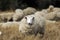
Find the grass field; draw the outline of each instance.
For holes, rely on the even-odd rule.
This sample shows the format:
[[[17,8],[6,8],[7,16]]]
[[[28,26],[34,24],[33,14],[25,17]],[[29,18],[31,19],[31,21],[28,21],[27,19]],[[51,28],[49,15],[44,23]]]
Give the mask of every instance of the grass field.
[[[0,40],[60,40],[60,22],[59,21],[55,23],[50,23],[52,24],[48,23],[50,24],[47,23],[45,27],[45,33],[42,39],[39,35],[39,34],[36,36],[33,35],[35,34],[31,35],[25,35],[21,34],[18,30],[18,26],[13,26],[8,28],[4,28],[0,26],[0,31],[2,31],[2,35],[0,35]]]

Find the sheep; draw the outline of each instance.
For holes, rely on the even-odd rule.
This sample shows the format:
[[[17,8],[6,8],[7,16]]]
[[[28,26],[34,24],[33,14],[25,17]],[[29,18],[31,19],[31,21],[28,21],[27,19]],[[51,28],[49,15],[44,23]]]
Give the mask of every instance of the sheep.
[[[15,12],[15,14],[13,16],[13,21],[17,21],[22,19],[24,15],[23,12],[24,11],[20,9],[16,9]]]
[[[15,27],[18,27],[20,23],[21,22],[8,22],[4,23],[0,23],[0,26],[3,28]]]
[[[55,19],[56,15],[57,12],[52,12],[48,13],[43,11],[38,11],[34,13],[36,14],[34,15],[41,15],[43,17],[48,20],[52,20]]]
[[[27,33],[30,29],[29,30],[30,27],[27,23],[25,17],[20,21],[19,28],[19,32],[23,33],[23,34]]]
[[[60,8],[55,7],[52,5],[51,4],[47,10],[49,12],[53,12],[58,11],[56,12],[60,11]]]
[[[55,11],[53,12],[60,12],[60,8],[55,7],[53,10]]]
[[[25,17],[27,15],[34,14],[37,10],[36,9],[31,7],[27,7],[27,8],[23,10]]]
[[[56,14],[57,15],[55,16],[60,18],[60,12],[57,12]]]
[[[36,14],[32,15],[28,15],[23,18],[20,23],[19,27],[19,31],[24,34],[27,33],[32,33],[36,35],[37,35],[37,33],[43,34],[42,35],[43,37],[45,30],[45,24],[46,22],[51,23],[55,23],[55,21],[51,21],[47,20],[43,17],[39,15],[34,15]]]
[[[0,19],[5,22],[7,22],[12,19],[13,13],[7,13],[5,14],[0,14]]]
[[[50,12],[50,13],[45,15],[44,17],[49,20],[51,20],[55,19],[56,15],[57,12]]]
[[[60,20],[60,12],[56,12],[56,15],[55,20],[58,21]]]
[[[47,10],[48,13],[55,11],[54,10],[53,11],[54,7],[53,5],[50,5],[48,9]]]
[[[47,13],[47,12],[42,11],[39,11],[35,12],[35,15],[40,15],[44,17]]]
[[[55,20],[56,21],[60,19],[60,11],[56,11],[54,12],[50,12],[50,13],[45,15],[44,17],[49,20]]]
[[[48,11],[45,9],[43,9],[39,12],[43,12],[47,14],[48,14]]]
[[[19,28],[19,31],[23,33],[33,33],[36,35],[38,34],[36,33],[40,33],[44,35],[44,30],[45,22],[44,18],[40,16],[41,17],[39,17],[35,15],[28,15],[26,16],[21,20]],[[32,31],[33,32],[31,32],[31,31]]]
[[[37,10],[31,7],[29,7],[23,10],[19,9],[17,9],[15,10],[15,14],[13,16],[13,21],[17,21],[22,19],[24,16],[35,13],[36,11]]]
[[[43,12],[47,14],[51,12],[53,12],[54,6],[52,5],[50,5],[48,9],[42,9],[41,12]]]

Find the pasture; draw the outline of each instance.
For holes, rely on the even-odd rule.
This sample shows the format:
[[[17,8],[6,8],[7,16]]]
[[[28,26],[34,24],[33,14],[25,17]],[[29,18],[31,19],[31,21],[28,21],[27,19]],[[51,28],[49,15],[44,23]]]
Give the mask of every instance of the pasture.
[[[18,30],[19,26],[18,28],[19,25],[14,25],[11,27],[3,28],[3,26],[2,28],[0,24],[0,30],[2,33],[0,36],[0,40],[60,40],[60,21],[55,22],[57,23],[48,23],[50,24],[46,23],[45,29],[45,33],[43,37],[44,38],[39,37],[39,34],[36,36],[33,35],[35,34],[31,35],[25,35],[21,34]],[[4,13],[5,14],[7,12],[0,12],[0,13]]]

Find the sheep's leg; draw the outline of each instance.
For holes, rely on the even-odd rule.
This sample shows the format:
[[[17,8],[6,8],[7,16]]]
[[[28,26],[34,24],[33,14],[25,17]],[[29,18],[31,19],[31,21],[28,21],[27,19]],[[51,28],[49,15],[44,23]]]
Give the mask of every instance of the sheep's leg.
[[[9,22],[11,18],[8,17],[7,20],[7,22]]]
[[[39,31],[39,35],[40,33],[42,38],[44,35],[45,30],[44,27],[41,27]]]
[[[9,22],[8,18],[7,21],[8,22]]]
[[[15,23],[17,19],[15,18],[13,18],[13,20]]]
[[[35,27],[33,30],[33,31],[35,35],[36,36],[38,32],[38,27]]]
[[[7,22],[7,19],[5,18],[2,20],[5,22]]]
[[[35,33],[35,37],[37,35],[38,31],[33,32]]]

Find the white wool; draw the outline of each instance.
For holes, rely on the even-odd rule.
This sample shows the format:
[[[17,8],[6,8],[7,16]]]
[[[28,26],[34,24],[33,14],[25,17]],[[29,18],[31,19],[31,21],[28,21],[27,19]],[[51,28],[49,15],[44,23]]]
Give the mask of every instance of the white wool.
[[[60,12],[57,12],[56,15],[56,17],[60,18]]]
[[[46,20],[46,24],[56,23],[56,21]]]
[[[34,14],[39,16],[37,17],[41,16],[45,18],[45,19],[52,20],[57,16],[55,15],[59,15],[57,13],[59,12],[55,11],[57,12],[48,12],[50,13],[46,12],[43,11],[43,10],[41,11],[34,12],[36,13]]]
[[[47,10],[48,14],[49,12],[53,12],[54,10],[53,11],[54,7],[53,5],[50,5],[48,9]]]
[[[37,11],[36,13],[35,11],[35,15],[39,15],[44,17],[47,13],[42,11]]]
[[[60,8],[55,7],[53,10],[53,12],[60,12]]]
[[[17,20],[22,18],[24,15],[22,10],[21,9],[17,9],[16,8],[15,13],[13,16],[13,21],[17,21]]]
[[[48,10],[46,9],[44,9],[40,12],[43,12],[47,14],[48,12]]]
[[[23,33],[27,32],[29,27],[30,27],[27,23],[25,18],[23,18],[20,23],[19,27],[19,31]]]
[[[49,12],[59,12],[60,10],[60,8],[55,7],[52,5],[51,4],[47,10]]]
[[[29,24],[29,22],[28,22],[29,20],[26,19],[24,18],[21,20],[21,22],[20,22],[19,30],[20,32],[25,33],[25,32],[28,32],[32,30],[32,31],[36,29],[37,30],[39,31],[40,30],[40,27],[43,27],[43,30],[44,30],[45,21],[44,18],[40,16],[38,17],[38,15],[28,15],[28,16],[26,16],[28,19],[34,17],[34,21],[32,20],[33,24],[31,25]],[[30,21],[31,22],[31,20]],[[35,28],[35,27],[37,27]],[[28,17],[29,17],[29,18]],[[39,19],[39,20],[38,20]],[[37,28],[37,29],[36,28]],[[35,31],[34,32],[35,32]]]
[[[8,22],[6,23],[0,23],[2,25],[0,26],[4,28],[16,26],[20,24],[20,22]]]
[[[17,14],[23,13],[22,10],[23,9],[17,9],[16,8],[15,13],[19,13]]]
[[[45,18],[51,20],[49,19],[54,19],[56,16],[56,12],[52,12],[48,14],[47,14],[44,16]]]
[[[44,33],[45,29],[46,22],[47,23],[55,23],[57,21],[52,21],[48,20],[42,16],[37,14],[31,14],[33,15],[28,15],[24,17],[21,21],[19,25],[19,31],[22,33],[24,33],[32,31],[33,31],[36,35],[37,31],[39,31],[37,32],[42,31],[42,33]],[[30,23],[32,24],[29,24]],[[42,27],[42,30],[41,29]]]
[[[5,21],[5,19],[8,21],[12,18],[13,14],[14,13],[8,13],[4,14],[0,14],[0,16],[1,20]]]
[[[30,14],[34,14],[36,11],[36,9],[31,7],[27,7],[27,8],[23,10],[25,16]]]
[[[34,14],[36,11],[36,9],[31,7],[29,7],[23,10],[19,9],[17,9],[15,10],[15,14],[13,16],[13,21],[15,21],[21,19],[25,16],[30,14]]]

